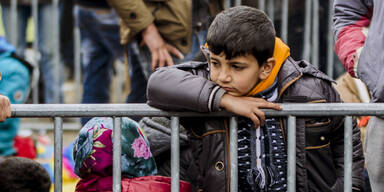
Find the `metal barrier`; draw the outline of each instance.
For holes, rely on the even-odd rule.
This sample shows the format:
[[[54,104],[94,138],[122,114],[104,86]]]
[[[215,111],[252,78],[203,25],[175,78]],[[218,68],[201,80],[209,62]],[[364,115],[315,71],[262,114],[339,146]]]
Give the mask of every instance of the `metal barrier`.
[[[237,192],[237,128],[236,117],[229,113],[224,111],[212,113],[178,112],[168,112],[149,107],[145,104],[43,104],[39,105],[31,104],[15,104],[11,106],[12,110],[12,117],[50,117],[54,118],[54,149],[55,147],[54,160],[55,192],[62,192],[62,154],[63,136],[62,138],[63,123],[62,118],[69,117],[114,117],[113,156],[113,192],[121,192],[121,139],[120,135],[121,117],[127,116],[132,117],[140,117],[144,116],[157,117],[162,116],[171,117],[171,127],[172,131],[171,138],[171,160],[172,192],[179,191],[179,117],[203,116],[220,117],[230,117],[230,144],[231,174],[230,192]],[[296,117],[321,116],[346,116],[345,121],[344,176],[344,192],[352,192],[352,120],[351,115],[360,115],[380,116],[384,115],[384,104],[336,103],[329,103],[325,104],[281,104],[283,111],[263,110],[267,116],[284,117],[288,117],[288,188],[288,192],[296,192]]]

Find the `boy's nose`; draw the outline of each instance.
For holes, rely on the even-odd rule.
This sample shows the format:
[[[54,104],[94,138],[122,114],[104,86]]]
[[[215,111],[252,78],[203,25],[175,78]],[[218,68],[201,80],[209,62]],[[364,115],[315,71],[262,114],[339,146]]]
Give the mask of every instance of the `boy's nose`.
[[[219,75],[218,79],[222,82],[230,82],[231,80],[231,76],[228,70],[221,70],[219,74]]]

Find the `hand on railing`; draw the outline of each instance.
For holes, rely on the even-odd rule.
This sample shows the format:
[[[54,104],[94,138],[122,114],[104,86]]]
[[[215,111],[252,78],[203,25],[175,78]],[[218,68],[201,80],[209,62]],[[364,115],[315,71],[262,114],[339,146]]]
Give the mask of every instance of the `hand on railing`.
[[[4,122],[6,119],[7,118],[11,117],[11,107],[10,102],[8,97],[1,95],[0,96],[0,122]]]
[[[220,102],[220,106],[228,111],[238,115],[244,116],[250,118],[254,123],[256,128],[260,127],[259,126],[259,125],[263,126],[265,121],[265,116],[264,112],[259,109],[267,109],[282,110],[282,108],[277,104],[269,102],[261,98],[248,97],[240,96],[233,96],[228,94],[224,94]]]

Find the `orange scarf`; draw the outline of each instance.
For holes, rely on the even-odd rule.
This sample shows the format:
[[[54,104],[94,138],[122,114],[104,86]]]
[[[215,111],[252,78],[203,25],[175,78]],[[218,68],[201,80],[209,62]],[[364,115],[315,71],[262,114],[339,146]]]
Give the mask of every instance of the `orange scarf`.
[[[248,94],[248,96],[253,96],[264,90],[268,88],[273,84],[282,65],[285,61],[290,55],[290,50],[288,46],[280,39],[276,37],[273,57],[274,57],[276,61],[274,66],[269,76],[265,79],[258,83],[253,90],[251,90]]]

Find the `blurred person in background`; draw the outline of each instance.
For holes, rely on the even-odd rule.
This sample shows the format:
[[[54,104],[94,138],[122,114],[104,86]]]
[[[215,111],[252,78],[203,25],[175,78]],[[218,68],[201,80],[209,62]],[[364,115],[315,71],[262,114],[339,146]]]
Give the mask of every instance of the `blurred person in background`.
[[[367,86],[371,96],[371,103],[380,103],[384,102],[384,85],[382,80],[384,71],[383,67],[384,61],[382,54],[384,50],[384,37],[383,32],[384,24],[383,20],[384,16],[384,1],[378,0],[343,0],[336,0],[334,4],[334,10],[335,14],[333,19],[334,23],[335,52],[344,66],[351,76],[362,80]],[[384,174],[384,128],[384,122],[383,117],[372,116],[368,122],[365,143],[366,164],[372,191],[382,191],[384,188],[384,182],[383,178]]]
[[[43,93],[44,103],[53,103],[60,102],[62,96],[59,90],[58,98],[55,98],[55,87],[56,87],[54,74],[54,65],[53,61],[54,53],[54,49],[52,27],[52,17],[53,11],[52,0],[38,0],[38,26],[36,26],[39,32],[38,37],[38,47],[40,54],[40,58],[39,67],[43,85],[44,86]],[[26,32],[28,20],[32,16],[31,4],[32,0],[18,0],[17,3],[17,30],[16,34],[11,34],[11,25],[10,21],[11,13],[10,0],[0,0],[2,11],[2,19],[7,39],[10,40],[11,36],[16,35],[16,54],[23,58],[25,57],[25,49],[27,48],[26,37]]]
[[[200,52],[200,48],[205,42],[208,27],[214,16],[223,9],[223,0],[186,0],[168,1],[150,0],[146,1],[140,0],[108,0],[109,4],[114,8],[121,19],[121,44],[126,45],[131,42],[133,46],[128,52],[128,62],[130,66],[131,92],[127,100],[128,103],[139,103],[146,102],[146,86],[148,77],[156,68],[166,66],[172,65],[191,60],[197,56]],[[135,54],[139,54],[140,57],[129,57],[130,51]]]
[[[81,103],[108,103],[110,98],[110,85],[113,74],[113,62],[117,59],[123,61],[123,47],[120,43],[119,28],[119,19],[116,13],[108,4],[106,0],[75,0],[75,6],[74,10],[75,18],[75,24],[80,28],[81,45],[82,59],[81,57],[83,76],[83,94]],[[83,126],[90,118],[82,118],[81,122]]]
[[[4,121],[0,125],[0,156],[8,156],[15,155],[17,152],[14,146],[14,139],[16,136],[20,123],[20,119],[17,118],[5,119],[6,117],[10,117],[10,104],[21,104],[25,102],[27,98],[30,91],[30,82],[32,71],[32,66],[27,62],[16,55],[14,47],[8,43],[4,37],[0,37],[0,70],[1,74],[0,89],[1,98],[0,96],[0,121]]]

